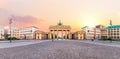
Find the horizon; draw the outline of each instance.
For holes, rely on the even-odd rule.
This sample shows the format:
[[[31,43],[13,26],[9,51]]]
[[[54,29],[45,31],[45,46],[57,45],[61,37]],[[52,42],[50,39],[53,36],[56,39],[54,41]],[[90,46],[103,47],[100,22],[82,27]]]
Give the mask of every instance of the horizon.
[[[0,1],[0,26],[8,26],[9,22],[9,18],[10,20],[11,16],[14,16],[14,20],[12,25],[15,27],[22,28],[31,26],[35,26],[39,28],[40,28],[41,31],[46,31],[50,30],[48,29],[50,25],[57,25],[57,24],[60,19],[63,23],[63,25],[70,25],[72,27],[72,31],[79,31],[82,27],[86,26],[90,26],[101,25],[108,26],[109,24],[109,20],[112,20],[114,25],[119,25],[120,23],[120,22],[118,22],[120,18],[120,11],[119,3],[120,1],[116,0],[112,1],[114,0],[64,0],[43,0],[28,0],[24,1],[24,0],[4,0]]]

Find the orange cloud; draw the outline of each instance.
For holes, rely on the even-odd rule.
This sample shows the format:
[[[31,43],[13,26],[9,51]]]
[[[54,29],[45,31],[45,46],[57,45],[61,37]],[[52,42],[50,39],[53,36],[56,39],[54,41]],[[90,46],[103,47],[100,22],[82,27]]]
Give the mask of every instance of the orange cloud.
[[[21,27],[21,28],[24,27],[31,26],[35,26],[39,27],[39,25],[40,25],[42,20],[32,16],[14,16],[13,18],[13,22],[14,26]]]

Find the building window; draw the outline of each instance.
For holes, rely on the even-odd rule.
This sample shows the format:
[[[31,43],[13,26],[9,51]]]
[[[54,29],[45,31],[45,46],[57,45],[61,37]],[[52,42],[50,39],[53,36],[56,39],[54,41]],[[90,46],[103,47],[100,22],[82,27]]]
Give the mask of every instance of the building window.
[[[116,35],[116,33],[113,34]]]
[[[119,27],[117,30],[119,31]]]
[[[116,38],[119,39],[119,36]]]
[[[90,32],[90,30],[87,31]]]
[[[119,32],[118,30],[117,33]]]
[[[117,39],[116,35],[115,37],[114,35],[114,39]]]
[[[116,34],[119,35],[119,32]]]

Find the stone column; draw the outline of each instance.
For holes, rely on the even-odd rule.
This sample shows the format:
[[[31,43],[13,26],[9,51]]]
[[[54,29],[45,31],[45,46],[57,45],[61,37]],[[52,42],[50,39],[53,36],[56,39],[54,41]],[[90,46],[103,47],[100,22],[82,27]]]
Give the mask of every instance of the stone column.
[[[65,39],[67,39],[67,34],[68,34],[66,29],[65,32]]]
[[[53,32],[53,39],[55,39],[55,29]]]
[[[50,39],[52,39],[52,31],[50,29],[49,38]]]
[[[71,34],[69,29],[68,34],[69,39],[71,39]]]
[[[58,38],[58,29],[57,31],[57,40]]]
[[[56,40],[57,30],[54,31],[55,38]]]
[[[64,38],[63,35],[63,30],[61,30],[62,34],[62,40]]]
[[[79,37],[81,36],[79,32],[78,36],[78,40],[82,39]]]

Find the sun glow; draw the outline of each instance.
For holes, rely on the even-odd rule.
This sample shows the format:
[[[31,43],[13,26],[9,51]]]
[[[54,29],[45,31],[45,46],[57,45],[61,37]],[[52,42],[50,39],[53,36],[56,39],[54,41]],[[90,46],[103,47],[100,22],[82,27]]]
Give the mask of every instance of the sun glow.
[[[94,27],[95,25],[93,21],[91,20],[83,20],[85,21],[84,24],[86,26]]]
[[[94,17],[96,16],[87,16],[83,18],[83,22],[84,26],[88,26],[93,27],[95,26],[95,20],[96,20],[98,19]]]

